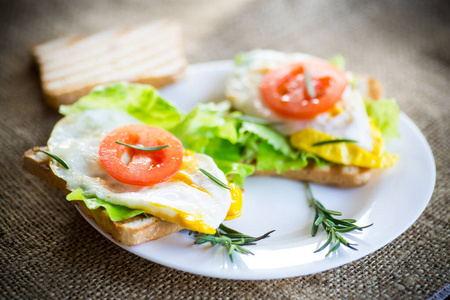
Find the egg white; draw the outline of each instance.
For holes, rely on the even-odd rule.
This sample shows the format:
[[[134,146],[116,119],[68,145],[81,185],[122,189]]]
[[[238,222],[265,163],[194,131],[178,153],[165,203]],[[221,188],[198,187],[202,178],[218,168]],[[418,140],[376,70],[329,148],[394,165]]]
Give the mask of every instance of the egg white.
[[[282,123],[274,128],[284,135],[289,135],[304,129],[309,128],[315,129],[339,138],[352,139],[358,141],[357,145],[366,149],[372,152],[373,147],[373,143],[371,135],[370,120],[366,111],[362,96],[359,90],[355,89],[349,84],[346,88],[340,100],[337,104],[342,108],[342,112],[334,116],[327,112],[322,113],[311,119],[306,119],[300,120],[283,118],[270,109],[263,99],[260,93],[259,86],[267,72],[289,64],[311,60],[321,60],[321,59],[302,53],[286,53],[270,50],[255,50],[244,54],[244,61],[235,68],[227,83],[226,93],[228,98],[232,101],[234,107],[239,110],[248,115],[258,117],[268,121],[278,122]]]
[[[56,163],[51,163],[51,168],[55,174],[66,181],[68,190],[82,189],[85,196],[96,197],[111,203],[142,210],[164,219],[172,219],[181,213],[188,214],[188,218],[202,221],[213,229],[217,228],[224,219],[231,204],[231,195],[229,191],[219,186],[197,169],[203,168],[223,182],[227,182],[224,174],[217,167],[211,157],[201,154],[194,154],[198,167],[189,171],[189,178],[196,184],[204,188],[208,193],[201,191],[182,182],[165,182],[146,187],[135,186],[121,183],[116,180],[104,169],[99,160],[99,148],[103,139],[109,132],[118,127],[129,124],[141,124],[142,122],[123,111],[115,110],[99,109],[95,110],[87,110],[81,113],[67,116],[61,120],[55,125],[48,143],[49,150],[61,158],[70,166],[68,170]]]

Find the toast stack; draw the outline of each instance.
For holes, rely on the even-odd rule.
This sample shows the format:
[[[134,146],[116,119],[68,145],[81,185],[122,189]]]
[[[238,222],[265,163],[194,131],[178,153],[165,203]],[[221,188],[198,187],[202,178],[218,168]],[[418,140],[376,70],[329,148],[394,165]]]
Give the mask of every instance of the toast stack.
[[[71,104],[88,93],[94,87],[101,84],[124,81],[151,84],[158,89],[177,80],[183,73],[187,65],[187,61],[183,52],[180,26],[173,21],[163,20],[140,27],[109,30],[85,37],[77,36],[68,36],[44,43],[33,47],[32,54],[39,68],[43,92],[49,105],[56,108],[63,104]]]

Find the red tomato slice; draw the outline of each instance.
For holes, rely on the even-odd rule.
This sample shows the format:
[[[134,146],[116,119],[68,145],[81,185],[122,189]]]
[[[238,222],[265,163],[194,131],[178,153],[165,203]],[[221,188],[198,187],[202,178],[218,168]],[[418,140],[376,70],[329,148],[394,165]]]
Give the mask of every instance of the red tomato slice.
[[[163,129],[146,125],[127,125],[115,129],[108,134],[101,143],[99,151],[99,155],[101,163],[110,175],[120,182],[133,185],[144,186],[156,184],[167,180],[177,173],[181,167],[183,159],[183,148],[181,143],[177,138],[167,131]],[[153,151],[148,151],[133,149],[129,147],[117,144],[116,141],[132,145],[136,145],[146,147],[153,147],[165,145],[169,145],[169,147],[159,150]]]
[[[274,112],[283,117],[297,119],[306,119],[311,118],[332,108],[341,97],[348,83],[343,71],[326,62],[317,60],[313,60],[289,65],[273,70],[266,74],[260,85],[260,91],[263,98],[266,103]],[[306,87],[304,72],[305,68],[307,69],[316,93],[316,97],[310,97]]]

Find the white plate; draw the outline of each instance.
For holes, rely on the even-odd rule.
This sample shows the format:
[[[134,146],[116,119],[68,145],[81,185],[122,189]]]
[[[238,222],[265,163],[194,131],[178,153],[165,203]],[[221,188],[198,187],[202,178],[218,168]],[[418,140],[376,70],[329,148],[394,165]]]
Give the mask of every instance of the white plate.
[[[358,225],[375,224],[360,233],[346,235],[349,241],[357,243],[358,252],[342,246],[332,255],[325,257],[326,250],[319,253],[313,253],[325,239],[324,231],[313,238],[310,235],[313,213],[307,202],[303,183],[284,179],[265,177],[251,177],[246,179],[242,217],[224,224],[247,234],[257,236],[273,229],[277,230],[269,238],[261,241],[256,245],[247,247],[254,255],[236,255],[233,264],[221,246],[193,245],[193,238],[184,231],[176,233],[158,240],[131,247],[119,246],[135,254],[152,261],[172,268],[196,274],[218,278],[248,280],[283,278],[310,274],[327,270],[349,263],[377,250],[393,240],[410,227],[423,211],[432,195],[435,182],[435,165],[433,156],[427,141],[417,127],[406,115],[402,114],[400,121],[400,130],[402,138],[391,141],[387,146],[389,152],[399,154],[400,160],[394,167],[376,173],[374,178],[365,186],[352,189],[341,189],[316,185],[312,185],[313,193],[327,208],[342,211],[345,218],[353,218],[358,220]],[[233,64],[229,61],[220,61],[190,66],[186,78],[175,85],[165,88],[161,92],[164,97],[174,102],[186,112],[200,102],[221,100],[224,96],[225,82]],[[93,226],[113,242],[112,238],[102,232],[92,220],[87,219]]]

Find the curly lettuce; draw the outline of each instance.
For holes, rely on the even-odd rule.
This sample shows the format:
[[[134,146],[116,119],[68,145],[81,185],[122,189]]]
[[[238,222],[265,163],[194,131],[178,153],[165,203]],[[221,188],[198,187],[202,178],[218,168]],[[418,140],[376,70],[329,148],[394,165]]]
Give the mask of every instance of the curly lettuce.
[[[253,174],[255,170],[275,170],[280,173],[290,170],[297,170],[305,167],[310,159],[315,160],[317,164],[321,165],[326,163],[313,154],[307,154],[292,148],[287,138],[267,125],[254,122],[245,119],[240,112],[231,112],[230,102],[198,104],[186,117],[173,105],[161,98],[157,90],[147,85],[116,83],[95,88],[92,92],[71,105],[61,106],[60,112],[65,115],[77,113],[90,109],[105,108],[117,109],[125,111],[146,123],[168,129],[181,140],[185,148],[211,156],[229,180],[242,187],[245,178]],[[109,215],[112,221],[121,221],[143,213],[143,211],[112,204],[96,197],[84,196],[81,188],[71,192],[66,198],[70,201],[77,200],[84,201],[87,207],[92,210],[103,207]]]
[[[366,110],[370,118],[374,120],[377,126],[380,130],[382,134],[384,140],[387,141],[393,138],[399,138],[400,136],[398,125],[400,117],[400,109],[395,100],[396,99],[387,99],[373,100],[368,98],[364,99]]]
[[[122,221],[130,218],[145,213],[141,210],[133,209],[127,207],[109,203],[101,199],[94,197],[86,197],[83,193],[82,189],[76,189],[67,195],[66,198],[67,200],[72,201],[76,200],[83,201],[87,207],[91,210],[95,210],[102,207],[104,208],[112,221]]]
[[[122,110],[137,118],[145,123],[166,129],[170,129],[180,122],[183,116],[177,107],[160,97],[159,92],[153,87],[149,85],[124,83],[115,83],[113,84],[103,85],[95,88],[87,95],[81,98],[73,104],[61,106],[59,110],[60,114],[67,115],[77,113],[90,109],[95,109],[102,108]]]
[[[213,103],[199,104],[175,127],[171,130],[182,142],[185,147],[197,152],[203,153],[212,157],[220,169],[226,174],[228,179],[242,186],[245,177],[249,176],[256,170],[266,171],[275,169],[279,174],[289,170],[298,170],[308,165],[308,159],[314,159],[320,166],[327,163],[312,154],[307,154],[292,148],[287,138],[267,125],[257,123],[241,118],[242,114],[238,112],[230,113],[230,103],[225,101],[220,103]]]
[[[328,61],[331,63],[331,64],[338,68],[342,70],[345,70],[345,59],[342,55],[338,54],[334,56]]]

